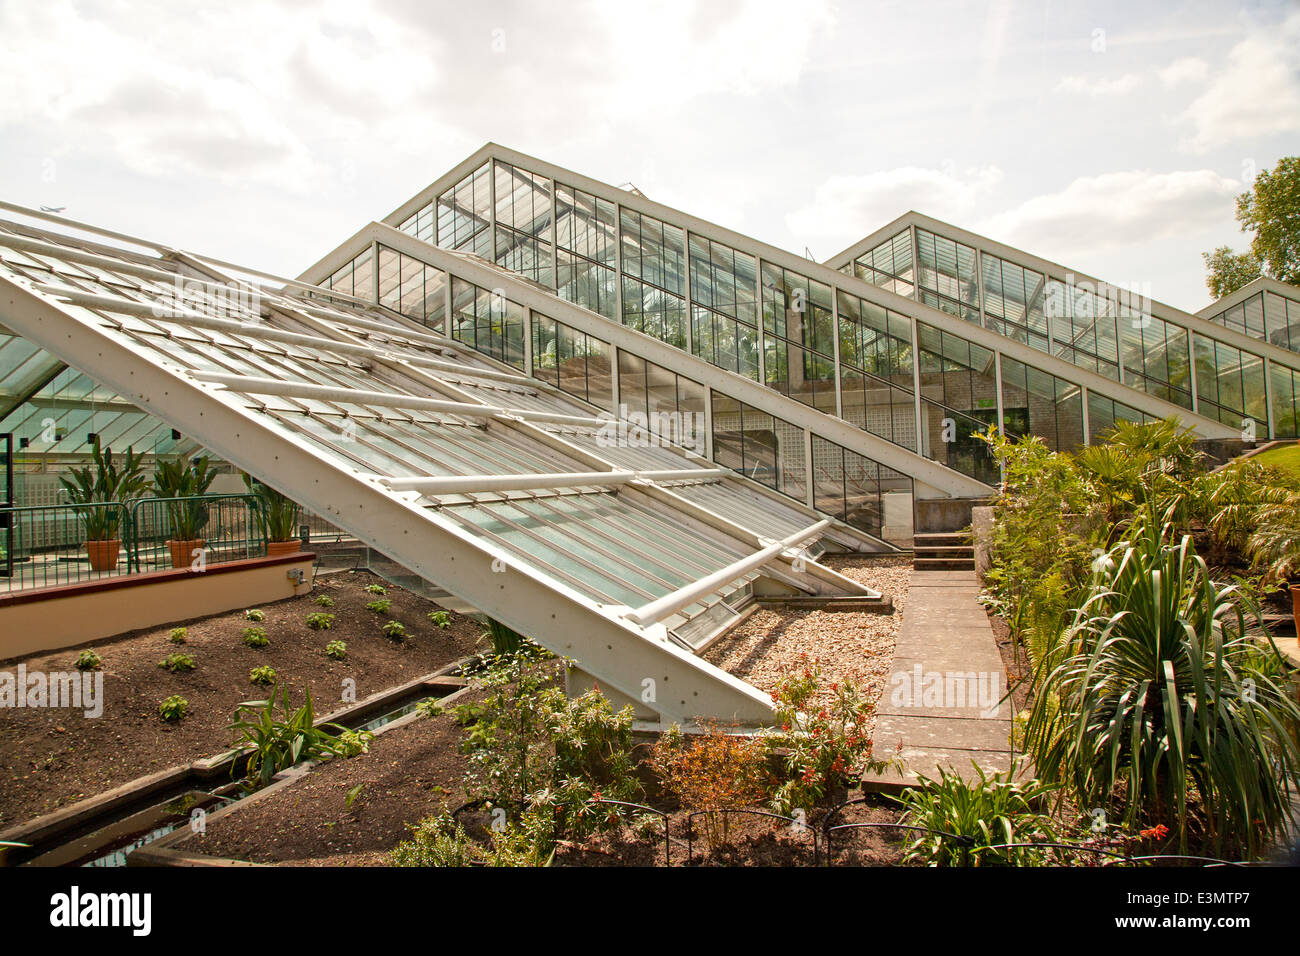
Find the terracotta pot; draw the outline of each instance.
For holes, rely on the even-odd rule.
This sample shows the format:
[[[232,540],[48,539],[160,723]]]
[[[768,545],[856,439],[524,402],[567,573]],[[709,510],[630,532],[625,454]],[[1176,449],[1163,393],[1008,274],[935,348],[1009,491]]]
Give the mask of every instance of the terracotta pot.
[[[301,551],[301,541],[296,539],[285,541],[268,541],[266,545],[266,555],[269,557],[280,557],[298,553]]]
[[[205,544],[204,539],[189,539],[187,540],[170,540],[166,542],[170,555],[173,568],[187,568],[193,563],[195,551],[203,548]]]
[[[94,571],[111,571],[115,569],[118,563],[119,557],[120,539],[115,538],[107,540],[94,540],[85,542],[91,568]]]
[[[1297,641],[1300,642],[1300,585],[1291,585],[1289,590],[1292,598],[1293,606],[1293,615],[1295,622],[1297,634]]]

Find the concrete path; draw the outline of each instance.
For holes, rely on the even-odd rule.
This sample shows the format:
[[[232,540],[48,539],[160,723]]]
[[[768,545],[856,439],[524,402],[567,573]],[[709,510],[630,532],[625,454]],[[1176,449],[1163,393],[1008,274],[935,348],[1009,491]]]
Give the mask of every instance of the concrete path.
[[[1000,702],[1007,689],[1007,678],[987,615],[977,599],[980,590],[973,571],[919,571],[912,575],[897,642],[893,672],[877,707],[874,753],[879,758],[898,752],[906,770],[867,780],[867,784],[891,789],[914,782],[917,773],[934,778],[940,765],[969,776],[974,776],[972,760],[987,772],[1005,772],[1010,768],[1011,701]]]

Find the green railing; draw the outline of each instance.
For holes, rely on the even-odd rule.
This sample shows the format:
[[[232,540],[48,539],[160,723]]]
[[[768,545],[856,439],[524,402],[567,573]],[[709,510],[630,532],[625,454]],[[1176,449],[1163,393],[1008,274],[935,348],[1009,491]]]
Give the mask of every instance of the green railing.
[[[176,499],[146,498],[120,503],[0,507],[0,592],[54,586],[180,567],[203,567],[212,564],[260,556],[265,553],[265,541],[258,518],[259,502],[255,495],[225,494]],[[114,530],[113,538],[106,542],[88,541],[87,526]],[[176,528],[199,528],[195,537],[179,542]]]

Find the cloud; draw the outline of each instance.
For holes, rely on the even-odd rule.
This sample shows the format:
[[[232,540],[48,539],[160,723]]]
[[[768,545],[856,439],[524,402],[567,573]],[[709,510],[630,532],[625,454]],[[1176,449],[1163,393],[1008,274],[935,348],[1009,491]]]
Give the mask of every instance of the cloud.
[[[1255,138],[1300,130],[1300,12],[1287,18],[1279,27],[1256,30],[1230,50],[1226,66],[1214,73],[1207,89],[1190,104],[1179,119],[1192,126],[1192,131],[1179,145],[1186,151],[1199,153],[1238,140]]]
[[[959,175],[952,168],[940,169],[907,166],[858,176],[842,175],[829,177],[818,186],[810,203],[787,216],[787,227],[804,242],[838,249],[867,235],[911,209],[937,217],[959,222],[970,217],[980,199],[1002,180],[1002,171],[996,166],[974,167]]]
[[[1083,75],[1070,75],[1062,77],[1054,87],[1053,92],[1084,95],[1094,97],[1122,95],[1131,92],[1142,84],[1142,77],[1135,73],[1129,73],[1117,78],[1099,77],[1091,77]]]
[[[1041,250],[1041,254],[1061,259],[1129,245],[1138,237],[1144,242],[1201,231],[1231,221],[1235,197],[1243,186],[1239,181],[1226,178],[1209,169],[1157,173],[1145,169],[1077,178],[1062,190],[1032,198],[1014,208],[989,218],[976,230],[1020,248]]]
[[[1202,82],[1207,78],[1209,70],[1209,64],[1204,60],[1198,57],[1183,57],[1175,60],[1165,67],[1157,70],[1160,81],[1167,88],[1174,88],[1184,83],[1195,83]]]

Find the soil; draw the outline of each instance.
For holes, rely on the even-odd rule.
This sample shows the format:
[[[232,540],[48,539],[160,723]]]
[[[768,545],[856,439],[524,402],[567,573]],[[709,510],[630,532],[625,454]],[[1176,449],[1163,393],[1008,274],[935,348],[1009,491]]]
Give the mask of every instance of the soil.
[[[103,661],[103,716],[87,720],[79,709],[0,709],[0,830],[144,776],[226,751],[233,742],[228,726],[239,702],[265,698],[266,689],[248,682],[251,667],[271,665],[295,704],[302,701],[304,688],[309,688],[319,716],[340,705],[345,678],[355,682],[355,700],[424,675],[480,648],[482,624],[452,613],[450,628],[438,629],[426,616],[438,605],[393,585],[385,585],[392,607],[381,616],[364,606],[377,598],[363,587],[383,581],[365,571],[319,577],[311,593],[264,606],[265,620],[255,625],[264,628],[270,644],[260,649],[242,644],[243,630],[252,625],[242,610],[130,633],[90,644]],[[32,671],[71,671],[82,646],[2,662],[0,669],[13,672],[20,662]],[[190,704],[189,716],[176,725],[161,721],[158,704],[170,695],[182,695]],[[170,673],[157,664],[173,652],[191,655],[198,666],[193,671]],[[335,615],[330,630],[313,631],[304,619],[316,611]],[[324,654],[325,645],[336,639],[347,643],[347,659],[335,662]],[[407,635],[400,641],[387,638],[380,626],[389,619],[404,623]],[[174,644],[168,639],[173,626],[187,627],[186,644]],[[330,595],[336,606],[322,609],[313,602],[321,594]]]
[[[462,807],[467,799],[462,784],[467,759],[457,751],[464,732],[448,714],[414,720],[377,735],[367,754],[322,765],[291,784],[209,823],[206,834],[191,836],[175,847],[180,850],[267,864],[310,866],[386,866],[389,851],[409,836],[408,826],[423,818]],[[729,815],[727,839],[711,848],[703,818],[694,818],[694,837],[688,845],[688,812],[678,809],[670,811],[671,865],[813,865],[812,831],[797,832],[789,821],[739,814]],[[656,823],[652,831],[639,836],[630,825],[579,843],[562,842],[553,864],[560,866],[663,866],[664,858],[663,829]],[[836,865],[890,865],[902,860],[902,833],[891,829],[842,830],[834,836]],[[837,823],[896,823],[899,812],[884,797],[871,797],[872,804],[849,807],[837,817]],[[481,830],[480,812],[473,810],[457,816],[472,834]],[[361,786],[349,809],[347,795]],[[808,822],[815,827],[820,819],[813,815]]]

